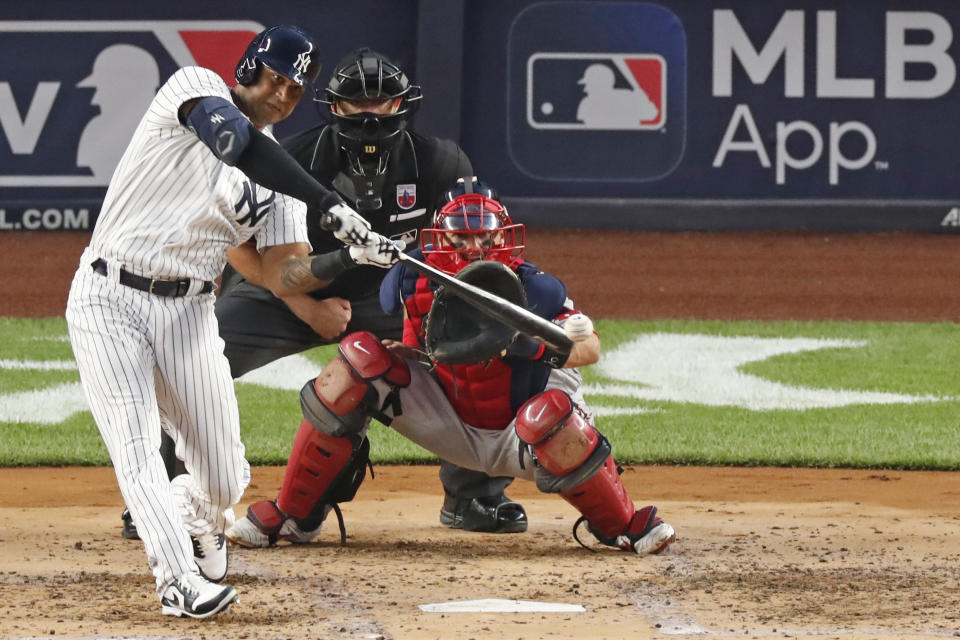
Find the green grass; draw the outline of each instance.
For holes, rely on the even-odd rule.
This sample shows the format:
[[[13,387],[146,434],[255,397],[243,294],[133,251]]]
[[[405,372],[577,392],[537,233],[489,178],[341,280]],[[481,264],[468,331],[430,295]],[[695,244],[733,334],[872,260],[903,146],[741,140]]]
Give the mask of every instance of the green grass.
[[[603,415],[596,418],[599,429],[611,439],[618,460],[625,463],[960,469],[960,374],[960,325],[912,323],[654,321],[640,322],[606,320],[597,323],[607,355],[647,334],[700,334],[731,337],[843,339],[867,342],[863,347],[831,348],[782,354],[741,365],[738,372],[793,387],[936,397],[934,402],[883,404],[864,403],[822,408],[752,410],[736,406],[711,406],[698,401],[681,401],[644,395],[654,383],[613,378],[598,366],[583,369],[588,385],[627,385],[639,394],[590,393],[591,406],[645,411],[634,415]],[[79,381],[75,370],[9,368],[10,361],[73,361],[62,318],[37,320],[0,318],[0,411],[11,395]],[[56,423],[2,421],[0,413],[0,466],[51,464],[109,464],[106,453],[89,413],[84,410]],[[250,461],[255,464],[283,464],[301,418],[297,392],[242,383],[237,385],[243,433]],[[372,428],[372,458],[377,463],[436,462],[432,455],[377,423]],[[305,354],[319,368],[335,351],[328,346]],[[694,353],[685,365],[709,360],[709,354]],[[58,403],[55,396],[43,402]]]

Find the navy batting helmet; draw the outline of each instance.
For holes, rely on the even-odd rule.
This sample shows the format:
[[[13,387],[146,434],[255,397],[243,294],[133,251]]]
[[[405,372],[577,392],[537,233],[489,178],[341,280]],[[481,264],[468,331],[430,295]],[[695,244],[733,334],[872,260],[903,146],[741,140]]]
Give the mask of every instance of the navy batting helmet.
[[[458,178],[456,183],[445,191],[443,197],[443,203],[450,202],[462,195],[473,193],[481,195],[492,200],[500,201],[500,199],[496,189],[491,185],[480,180],[475,176],[467,176]]]
[[[348,154],[353,170],[359,175],[378,175],[385,172],[390,149],[399,138],[422,96],[420,87],[411,83],[401,69],[385,55],[365,47],[351,52],[337,64],[325,92],[325,97],[317,101],[330,105],[332,122],[339,144]],[[384,114],[361,110],[365,104],[400,99],[397,111]],[[335,106],[338,101],[356,102],[361,108],[360,112],[349,114],[341,113]]]
[[[316,51],[315,39],[299,27],[291,25],[277,25],[265,29],[252,40],[236,67],[235,72],[236,81],[241,85],[251,85],[257,82],[261,66],[266,65],[275,71],[302,86],[313,85],[320,73],[321,66]]]

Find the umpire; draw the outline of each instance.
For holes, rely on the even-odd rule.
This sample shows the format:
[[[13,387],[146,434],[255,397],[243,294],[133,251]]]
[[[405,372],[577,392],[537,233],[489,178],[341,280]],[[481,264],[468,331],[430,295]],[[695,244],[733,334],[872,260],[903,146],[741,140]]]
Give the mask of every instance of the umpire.
[[[444,200],[444,191],[461,177],[474,174],[468,157],[453,141],[419,135],[407,127],[422,95],[420,87],[410,83],[404,73],[385,55],[363,47],[343,57],[334,70],[324,96],[316,101],[329,107],[330,121],[284,140],[281,144],[322,184],[330,185],[382,235],[404,241],[409,249],[417,245],[420,230],[431,225],[435,211]],[[347,267],[325,288],[281,300],[249,280],[256,280],[257,258],[254,247],[247,246],[231,251],[230,264],[242,275],[226,274],[215,310],[234,378],[281,357],[322,345],[335,344],[343,334],[366,330],[381,338],[402,339],[402,317],[385,315],[379,304],[379,289],[386,270],[375,266]],[[507,499],[503,493],[511,478],[496,478],[444,462],[439,473],[446,494],[439,518],[445,526],[473,531],[506,533],[526,531],[528,521],[522,506]],[[343,254],[342,245],[316,224],[320,217],[308,214],[309,238],[315,255],[328,254],[334,260]],[[308,520],[296,523],[303,533],[317,529],[327,510],[320,504]]]

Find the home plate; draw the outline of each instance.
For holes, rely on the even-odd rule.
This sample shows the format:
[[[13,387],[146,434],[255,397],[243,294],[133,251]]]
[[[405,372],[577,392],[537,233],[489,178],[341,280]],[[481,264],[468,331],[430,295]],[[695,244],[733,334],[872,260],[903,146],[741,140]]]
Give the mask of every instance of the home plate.
[[[455,601],[417,605],[422,611],[446,613],[451,612],[477,612],[481,613],[496,612],[579,612],[586,611],[585,607],[575,604],[545,602],[501,599],[482,599],[476,600]]]

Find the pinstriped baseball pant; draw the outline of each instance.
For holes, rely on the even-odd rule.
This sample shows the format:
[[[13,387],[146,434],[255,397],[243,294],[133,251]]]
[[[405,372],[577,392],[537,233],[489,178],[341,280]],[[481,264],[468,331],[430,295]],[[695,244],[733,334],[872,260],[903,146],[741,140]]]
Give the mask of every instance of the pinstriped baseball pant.
[[[66,315],[70,337],[86,398],[114,466],[121,493],[136,522],[160,593],[182,573],[197,571],[189,535],[223,531],[251,476],[240,434],[238,409],[232,380],[215,319],[213,293],[168,299],[118,284],[117,265],[108,265],[108,276],[100,276],[89,267],[94,257],[85,252],[71,288]],[[177,456],[184,461],[189,477],[179,477],[172,485],[159,452],[161,427],[174,439]]]

